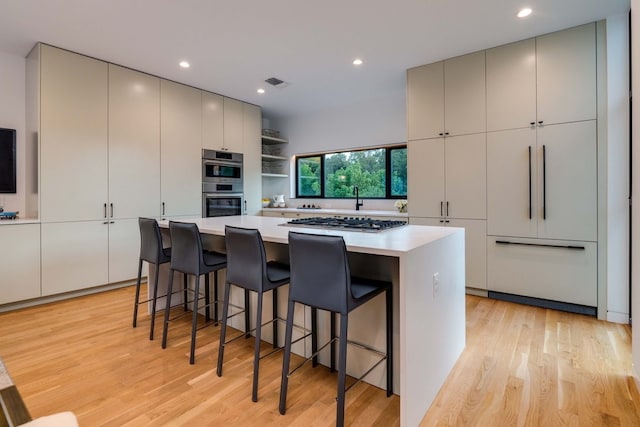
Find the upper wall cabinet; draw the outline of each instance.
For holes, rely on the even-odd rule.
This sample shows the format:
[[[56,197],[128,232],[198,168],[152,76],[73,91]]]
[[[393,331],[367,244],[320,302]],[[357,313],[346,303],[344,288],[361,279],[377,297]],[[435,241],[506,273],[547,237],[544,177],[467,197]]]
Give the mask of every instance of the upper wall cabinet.
[[[118,218],[156,217],[159,213],[160,201],[160,79],[149,75],[115,65],[109,63],[109,142],[108,146],[109,160],[109,202],[113,217]]]
[[[243,151],[243,102],[233,99],[224,97],[223,103],[224,107],[224,150],[227,151],[242,153]]]
[[[204,91],[202,93],[202,132],[203,144],[201,148],[215,150],[225,150],[224,139],[224,111],[223,96]]]
[[[41,221],[60,221],[91,220],[104,218],[107,198],[108,78],[107,63],[42,44],[40,55],[40,82],[41,86],[40,107],[40,169]]]
[[[162,216],[168,216],[201,215],[201,199],[202,119],[202,91],[198,89],[166,80],[161,80],[161,186]]]
[[[485,52],[482,51],[407,70],[407,112],[408,140],[414,140],[477,133],[486,131],[485,80]]]
[[[538,125],[563,123],[584,120],[596,119],[596,50],[595,23],[581,26],[487,50],[486,55],[487,85],[487,130],[491,131],[521,128]]]

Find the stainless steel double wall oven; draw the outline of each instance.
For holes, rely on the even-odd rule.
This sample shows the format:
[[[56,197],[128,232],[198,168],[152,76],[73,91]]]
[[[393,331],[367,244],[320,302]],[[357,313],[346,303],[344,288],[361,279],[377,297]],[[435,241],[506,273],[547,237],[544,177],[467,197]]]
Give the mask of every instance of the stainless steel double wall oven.
[[[243,154],[203,149],[202,160],[202,210],[202,217],[211,217],[235,215],[242,215],[244,211],[243,180]]]

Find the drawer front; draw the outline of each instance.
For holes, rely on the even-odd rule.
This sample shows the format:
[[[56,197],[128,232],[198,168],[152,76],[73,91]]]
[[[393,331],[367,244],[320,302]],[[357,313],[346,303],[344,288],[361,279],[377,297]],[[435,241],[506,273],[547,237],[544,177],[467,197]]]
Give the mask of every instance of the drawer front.
[[[488,236],[487,249],[488,290],[595,307],[597,303],[597,244],[593,242],[584,242],[515,238]]]

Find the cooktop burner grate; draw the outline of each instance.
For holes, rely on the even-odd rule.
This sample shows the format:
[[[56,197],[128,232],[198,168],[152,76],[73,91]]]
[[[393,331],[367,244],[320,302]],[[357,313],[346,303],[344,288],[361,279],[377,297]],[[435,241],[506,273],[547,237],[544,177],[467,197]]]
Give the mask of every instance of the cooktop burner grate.
[[[331,229],[340,229],[351,231],[378,232],[407,225],[407,221],[393,220],[384,220],[368,218],[349,217],[345,218],[325,217],[314,217],[310,218],[301,218],[292,220],[282,225],[305,227]]]

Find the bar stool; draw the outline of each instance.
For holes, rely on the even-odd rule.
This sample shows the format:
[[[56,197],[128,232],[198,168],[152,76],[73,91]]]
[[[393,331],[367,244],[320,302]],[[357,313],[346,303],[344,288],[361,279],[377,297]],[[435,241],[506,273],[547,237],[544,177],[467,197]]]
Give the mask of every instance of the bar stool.
[[[140,294],[141,280],[143,261],[156,265],[156,269],[159,270],[160,265],[170,262],[171,258],[171,248],[164,248],[160,231],[157,221],[154,219],[140,217],[138,221],[139,225],[141,241],[138,274],[137,278],[133,317],[133,328],[137,327],[137,317],[139,305],[150,302],[152,302],[150,333],[149,339],[153,341],[156,312],[156,304],[158,297],[158,272],[156,272],[153,287],[153,297],[140,302],[139,298]],[[187,278],[185,274],[184,279],[184,287],[186,290],[187,284]],[[165,298],[166,295],[160,296]]]
[[[217,272],[226,267],[226,255],[203,250],[201,237],[197,225],[192,223],[183,223],[170,221],[169,226],[172,243],[172,252],[169,275],[168,290],[172,290],[174,272],[176,271],[195,276],[195,283],[192,301],[193,301],[190,359],[190,365],[195,363],[195,351],[197,324],[198,308],[205,308],[206,321],[210,321],[209,273],[216,272],[214,279],[214,285],[217,290],[218,280]],[[170,319],[169,314],[171,306],[171,292],[167,296],[167,300],[165,309],[162,348],[166,348],[169,321],[178,318]],[[205,307],[199,307],[200,293],[200,275],[205,275]]]
[[[287,265],[272,261],[267,262],[263,240],[259,230],[225,226],[225,236],[227,255],[227,270],[218,360],[217,365],[217,375],[222,377],[222,368],[225,345],[247,334],[239,335],[226,342],[226,330],[230,300],[230,286],[234,285],[245,289],[245,321],[247,330],[249,326],[248,318],[249,308],[248,290],[257,293],[257,311],[255,323],[255,337],[253,371],[252,401],[257,402],[258,396],[259,360],[279,350],[277,346],[277,288],[289,282],[289,269]],[[262,326],[268,325],[270,322],[273,327],[273,346],[274,350],[261,357],[260,350]],[[272,320],[262,324],[263,295],[272,289]]]
[[[356,383],[345,389],[346,373],[346,352],[348,343],[376,352],[382,358],[358,379],[357,383],[383,361],[386,361],[387,396],[391,396],[393,384],[392,307],[392,286],[390,282],[351,277],[345,242],[341,236],[319,235],[289,232],[289,248],[291,268],[291,278],[289,294],[279,411],[284,415],[286,411],[286,401],[289,376],[310,359],[289,372],[294,311],[296,302],[318,309],[330,311],[332,318],[331,339],[319,351],[315,351],[311,358],[328,345],[335,345],[336,338],[333,323],[334,313],[340,315],[339,355],[338,360],[337,410],[336,426],[344,426],[345,392]],[[359,343],[353,343],[347,339],[349,313],[382,292],[386,293],[386,354]],[[333,351],[330,368],[334,369]]]

